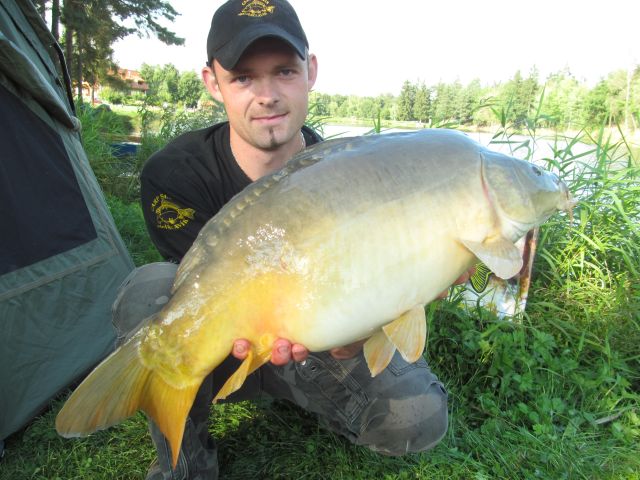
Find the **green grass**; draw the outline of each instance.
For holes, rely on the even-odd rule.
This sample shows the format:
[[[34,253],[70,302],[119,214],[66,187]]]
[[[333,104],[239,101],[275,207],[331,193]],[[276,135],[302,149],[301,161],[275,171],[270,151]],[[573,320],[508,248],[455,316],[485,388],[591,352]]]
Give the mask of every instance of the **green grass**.
[[[140,203],[126,203],[117,197],[111,195],[107,195],[106,200],[115,222],[123,240],[130,253],[135,265],[140,266],[149,263],[163,261],[162,257],[155,247],[150,241],[146,228]]]
[[[640,172],[631,160],[625,142],[613,142],[601,132],[569,139],[568,146],[560,142],[548,166],[564,177],[580,200],[570,219],[565,213],[554,217],[542,227],[526,315],[514,322],[499,320],[483,310],[464,310],[455,291],[447,302],[438,302],[427,307],[429,330],[426,356],[431,366],[449,389],[450,426],[445,439],[431,452],[399,458],[382,457],[323,430],[311,415],[284,402],[213,405],[210,429],[218,440],[222,478],[237,479],[546,479],[640,479],[640,279]],[[7,441],[5,457],[0,464],[0,479],[142,479],[155,455],[142,414],[84,439],[62,439],[54,432],[54,419],[65,398],[63,394],[46,413]],[[107,200],[122,234],[138,265],[153,260],[154,252],[147,239],[138,205],[109,196]],[[593,143],[593,161],[580,164],[588,157],[572,153],[574,144],[585,139]],[[497,139],[510,138],[510,130],[506,126]],[[535,122],[529,126],[535,135]]]

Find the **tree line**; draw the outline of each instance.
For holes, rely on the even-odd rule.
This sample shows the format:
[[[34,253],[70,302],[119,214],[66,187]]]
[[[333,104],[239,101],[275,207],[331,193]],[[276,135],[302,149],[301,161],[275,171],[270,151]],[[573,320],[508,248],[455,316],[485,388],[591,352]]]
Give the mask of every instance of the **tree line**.
[[[501,121],[522,127],[529,117],[535,113],[540,126],[552,128],[571,128],[610,126],[617,124],[632,130],[640,128],[640,65],[634,69],[613,71],[591,88],[579,81],[567,69],[554,73],[540,83],[538,71],[534,68],[525,76],[518,70],[508,81],[483,86],[478,78],[465,85],[458,81],[427,86],[424,82],[405,81],[398,97],[389,94],[372,97],[334,95],[312,92],[312,99],[318,115],[364,119],[379,118],[386,120],[413,121],[432,126],[449,124],[487,126]]]
[[[315,114],[320,117],[409,121],[431,126],[441,126],[446,124],[487,126],[501,122],[520,127],[535,113],[541,127],[568,129],[620,125],[630,130],[640,129],[640,66],[630,71],[619,70],[612,72],[591,88],[579,81],[567,70],[554,73],[541,82],[535,68],[525,77],[518,70],[508,81],[483,86],[477,78],[464,86],[458,81],[427,86],[424,82],[405,81],[398,96],[390,94],[368,97],[312,92],[310,98]],[[152,105],[177,104],[192,107],[212,101],[197,74],[193,71],[181,72],[172,64],[154,66],[143,64],[140,74],[149,86],[145,102]]]

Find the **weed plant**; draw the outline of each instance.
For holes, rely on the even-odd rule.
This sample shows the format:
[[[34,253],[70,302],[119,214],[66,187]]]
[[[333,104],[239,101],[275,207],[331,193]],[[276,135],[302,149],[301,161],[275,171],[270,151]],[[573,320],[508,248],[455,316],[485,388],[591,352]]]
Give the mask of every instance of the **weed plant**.
[[[459,292],[453,291],[448,300],[427,305],[428,335],[425,357],[449,390],[449,430],[444,440],[430,452],[395,458],[380,456],[325,431],[311,415],[280,401],[213,405],[210,430],[218,440],[221,478],[234,479],[451,479],[640,479],[640,353],[640,170],[625,141],[613,142],[601,133],[580,132],[577,136],[547,138],[553,145],[551,156],[542,160],[568,183],[579,202],[571,215],[557,214],[541,228],[526,314],[514,321],[498,319],[485,310],[464,308]],[[155,455],[142,414],[85,439],[65,440],[56,435],[53,421],[66,395],[62,395],[47,412],[6,442],[7,453],[0,466],[0,479],[142,479]],[[109,206],[137,264],[153,260],[152,248],[146,239],[139,209],[121,198],[109,197]],[[536,118],[525,125],[532,138],[519,141],[506,123],[494,138],[531,158],[536,155]],[[164,133],[169,137],[182,128],[172,124]],[[584,142],[592,146],[585,153]]]
[[[132,201],[138,191],[138,182],[139,162],[137,156],[114,156],[116,144],[124,141],[133,129],[130,116],[116,113],[106,108],[94,108],[88,105],[83,104],[78,107],[78,116],[82,126],[81,135],[83,147],[99,184],[104,193]]]
[[[150,241],[139,202],[131,203],[126,203],[119,198],[111,195],[106,195],[106,201],[120,234],[136,266],[146,265],[145,264],[164,260],[155,247]]]
[[[140,141],[135,154],[130,155],[114,156],[117,148],[116,144],[126,139],[133,129],[129,115],[116,113],[101,107],[95,108],[85,105],[79,109],[79,116],[82,126],[82,137],[83,145],[100,186],[105,194],[121,199],[125,203],[139,202],[140,193],[139,184],[139,175],[145,163],[151,155],[166,145],[169,141],[185,132],[209,126],[225,118],[224,112],[217,104],[210,108],[191,111],[170,106],[160,109],[144,103],[138,110]]]

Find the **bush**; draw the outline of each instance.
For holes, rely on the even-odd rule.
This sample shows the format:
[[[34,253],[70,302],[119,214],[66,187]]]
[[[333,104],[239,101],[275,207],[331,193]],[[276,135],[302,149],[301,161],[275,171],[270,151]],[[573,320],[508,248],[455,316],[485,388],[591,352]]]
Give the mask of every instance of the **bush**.
[[[118,196],[129,201],[133,199],[137,186],[137,159],[133,157],[127,157],[117,158],[113,156],[114,144],[132,132],[131,118],[111,111],[108,106],[102,105],[94,108],[86,104],[82,104],[77,107],[78,116],[82,125],[81,135],[82,143],[90,164],[100,186],[104,193]]]
[[[139,91],[134,91],[124,99],[124,103],[127,105],[135,105],[139,106],[143,105],[146,99],[146,98],[145,94]]]
[[[110,87],[103,87],[100,91],[100,98],[107,102],[115,105],[119,105],[125,103],[126,96],[124,92],[114,89]]]

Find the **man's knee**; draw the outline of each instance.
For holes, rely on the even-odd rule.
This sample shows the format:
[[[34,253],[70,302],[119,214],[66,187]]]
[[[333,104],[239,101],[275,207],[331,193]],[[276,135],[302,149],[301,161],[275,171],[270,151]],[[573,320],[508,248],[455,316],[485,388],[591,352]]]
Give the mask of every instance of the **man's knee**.
[[[378,412],[359,437],[356,443],[367,446],[374,451],[384,454],[395,456],[424,451],[431,449],[444,437],[448,426],[447,401],[447,393],[438,381],[430,385],[425,393],[413,397],[387,400],[376,406]]]
[[[117,297],[112,306],[112,320],[118,336],[117,342],[118,346],[135,332],[143,320],[161,309],[171,296],[171,289],[178,265],[167,262],[156,262],[134,269],[124,281],[119,290]]]
[[[375,451],[386,455],[399,456],[408,453],[422,452],[433,448],[445,435],[448,427],[447,396],[446,390],[429,369],[417,368],[411,375],[413,385],[407,394],[400,389],[397,394],[387,398],[380,398],[373,402],[367,414],[367,421],[355,443],[366,446]]]

